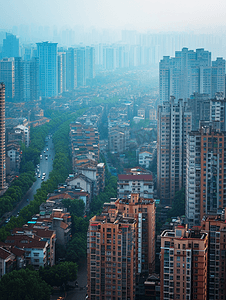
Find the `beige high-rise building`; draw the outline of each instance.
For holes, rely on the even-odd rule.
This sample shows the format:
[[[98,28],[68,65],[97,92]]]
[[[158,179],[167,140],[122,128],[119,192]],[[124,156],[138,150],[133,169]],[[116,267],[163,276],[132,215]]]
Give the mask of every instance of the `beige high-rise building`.
[[[4,189],[6,186],[6,171],[5,152],[5,87],[4,83],[1,83],[0,81],[0,189]]]
[[[192,299],[207,300],[207,273],[208,251],[208,234],[205,232],[200,230],[200,227],[195,227],[190,231],[188,231],[186,226],[180,225],[173,230],[164,230],[161,235],[160,272],[160,300],[179,299],[190,300]]]
[[[125,217],[116,208],[110,208],[99,216],[95,216],[90,219],[89,227],[87,235],[87,273],[88,295],[89,299],[96,300],[135,300],[136,248],[136,229],[137,223],[135,218]]]
[[[208,268],[209,269],[208,274],[208,299],[226,299],[226,238],[226,209],[224,209],[220,212],[215,214],[210,214],[204,217],[201,223],[202,229],[206,231],[209,235]]]
[[[155,204],[153,199],[140,198],[138,194],[131,194],[131,197],[127,199],[119,199],[114,202],[105,203],[102,214],[91,218],[88,231],[87,250],[88,274],[88,293],[89,299],[96,300],[135,300],[135,293],[140,277],[144,276],[146,278],[154,272],[155,264]]]

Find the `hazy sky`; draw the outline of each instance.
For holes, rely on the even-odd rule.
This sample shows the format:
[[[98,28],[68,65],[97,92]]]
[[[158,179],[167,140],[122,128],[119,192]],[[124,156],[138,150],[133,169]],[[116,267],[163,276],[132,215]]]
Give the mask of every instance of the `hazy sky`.
[[[4,0],[0,0],[0,10],[1,14],[0,21],[0,29],[5,29],[22,24],[48,25],[50,26],[55,25],[59,27],[67,26],[72,28],[77,25],[83,25],[87,27],[108,28],[122,28],[142,30],[158,30],[162,31],[177,30],[184,30],[213,31],[217,28],[226,26],[226,0],[192,0],[188,1],[182,0]]]

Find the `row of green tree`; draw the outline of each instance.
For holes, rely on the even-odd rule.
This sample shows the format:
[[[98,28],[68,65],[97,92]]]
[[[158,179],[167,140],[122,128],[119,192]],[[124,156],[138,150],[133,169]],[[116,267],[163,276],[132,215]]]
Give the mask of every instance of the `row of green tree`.
[[[5,275],[1,278],[0,285],[0,299],[9,300],[49,300],[52,292],[52,288],[56,286],[65,289],[69,281],[74,281],[77,277],[77,264],[70,262],[63,262],[52,267],[40,268],[38,272],[31,267],[17,271],[15,270]]]
[[[37,190],[36,195],[34,195],[34,200],[32,201],[25,207],[20,211],[19,218],[12,217],[9,223],[5,226],[0,229],[0,240],[4,241],[6,237],[10,234],[10,230],[16,227],[20,227],[29,220],[31,219],[32,215],[39,212],[39,206],[47,199],[47,194],[54,191],[57,187],[60,182],[64,182],[67,177],[69,172],[71,169],[70,157],[69,142],[69,126],[70,122],[76,120],[79,115],[83,114],[84,110],[81,110],[75,113],[71,114],[54,115],[53,113],[52,119],[48,124],[43,126],[47,126],[49,131],[45,132],[45,127],[42,132],[41,128],[40,130],[42,138],[38,141],[44,145],[47,133],[55,131],[53,135],[53,140],[55,151],[55,157],[53,163],[53,169],[49,176],[48,180],[42,183],[41,188]],[[32,140],[31,146],[33,142]],[[36,143],[34,140],[34,144]],[[35,140],[35,134],[34,137]]]

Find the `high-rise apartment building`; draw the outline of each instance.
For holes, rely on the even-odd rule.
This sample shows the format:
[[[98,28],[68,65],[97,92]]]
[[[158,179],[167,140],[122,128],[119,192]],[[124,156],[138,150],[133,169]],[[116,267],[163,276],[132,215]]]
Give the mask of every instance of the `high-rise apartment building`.
[[[86,73],[85,75],[86,69],[86,57],[85,48],[83,47],[76,49],[77,57],[77,85],[78,87],[87,85],[86,84]]]
[[[77,52],[75,48],[69,48],[66,52],[66,89],[67,91],[71,91],[75,89],[77,86]]]
[[[225,59],[219,58],[211,63],[211,53],[202,49],[196,49],[196,52],[187,48],[183,48],[182,51],[175,51],[175,57],[164,56],[159,65],[159,85],[160,105],[165,101],[169,101],[170,96],[175,96],[176,100],[180,98],[186,100],[195,92],[209,95],[209,97],[213,97],[216,92],[222,92],[225,96]]]
[[[224,209],[219,213],[206,215],[202,221],[202,229],[209,234],[209,240],[208,263],[208,299],[226,299],[226,283],[225,285],[226,279],[226,210]]]
[[[3,39],[3,50],[2,48],[3,56],[1,57],[6,58],[15,57],[19,57],[19,39],[14,35],[10,33],[6,33],[6,37],[7,38]]]
[[[95,48],[93,47],[86,47],[85,50],[85,75],[86,79],[93,79],[95,76]]]
[[[140,198],[138,194],[131,194],[131,198],[125,199],[119,199],[114,202],[105,203],[102,214],[91,219],[88,231],[87,255],[88,259],[88,295],[90,299],[127,300],[135,300],[135,289],[141,276],[145,278],[154,271],[155,263],[155,205],[153,199],[148,199]]]
[[[5,151],[5,87],[4,83],[0,82],[0,189],[4,189],[6,186],[6,170]]]
[[[226,131],[226,100],[223,95],[222,93],[216,93],[214,98],[210,99],[210,122],[214,122],[216,125],[218,122],[218,129],[221,131]]]
[[[66,52],[58,52],[57,56],[58,62],[58,94],[62,94],[65,90],[66,92]]]
[[[222,92],[223,99],[225,96],[225,60],[222,58],[217,58],[215,62],[214,60],[212,63],[212,91],[211,96],[214,97],[216,92]]]
[[[202,127],[199,131],[192,131],[188,133],[187,144],[187,157],[186,182],[185,205],[186,219],[189,227],[200,225],[200,223],[204,215],[210,212],[217,211],[217,209],[226,207],[226,184],[224,179],[226,175],[226,166],[225,162],[226,154],[226,132],[220,132],[214,129],[210,126],[206,127]]]
[[[95,216],[90,219],[88,232],[87,235],[87,272],[88,277],[87,281],[88,287],[88,298],[94,300],[135,300],[136,266],[136,231],[137,223],[135,218],[128,217],[124,216],[114,208],[111,208],[104,212],[99,216]]]
[[[37,43],[38,56],[39,60],[39,74],[40,96],[43,97],[52,97],[57,95],[58,94],[58,90],[57,85],[58,84],[57,77],[57,43],[54,43],[45,42],[41,43]]]
[[[169,101],[165,102],[160,106],[158,108],[158,125],[157,148],[157,185],[158,195],[161,200],[170,203],[174,197],[175,193],[185,186],[186,174],[186,139],[188,132],[192,130],[192,113],[187,110],[187,104],[181,98],[177,103],[173,97],[171,97]]]
[[[152,274],[155,270],[155,204],[153,199],[140,197],[139,193],[132,193],[130,198],[124,199],[119,198],[115,203],[115,205],[119,211],[128,217],[137,218],[137,229],[136,233],[137,239],[137,274]]]
[[[30,65],[30,100],[38,100],[39,98],[39,65],[39,61],[38,57],[34,57],[29,61]]]
[[[201,231],[199,227],[193,228],[190,232],[184,225],[179,225],[173,230],[164,230],[161,235],[160,272],[160,300],[177,299],[183,299],[188,300],[192,299],[207,300],[207,273],[208,251],[208,234],[203,231]]]
[[[7,101],[12,101],[15,95],[15,65],[14,58],[4,58],[4,59],[0,61],[0,82],[4,82],[5,86],[5,97]]]

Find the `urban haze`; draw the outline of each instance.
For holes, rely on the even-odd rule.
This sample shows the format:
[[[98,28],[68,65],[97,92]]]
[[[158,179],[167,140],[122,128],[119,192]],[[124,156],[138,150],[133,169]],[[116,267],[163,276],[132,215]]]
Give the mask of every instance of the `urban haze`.
[[[1,3],[0,34],[0,299],[14,300],[63,300],[167,300],[174,299],[193,300],[226,299],[226,104],[225,91],[226,23],[225,18],[226,2],[221,0],[214,1],[120,0],[45,0],[11,0]]]

